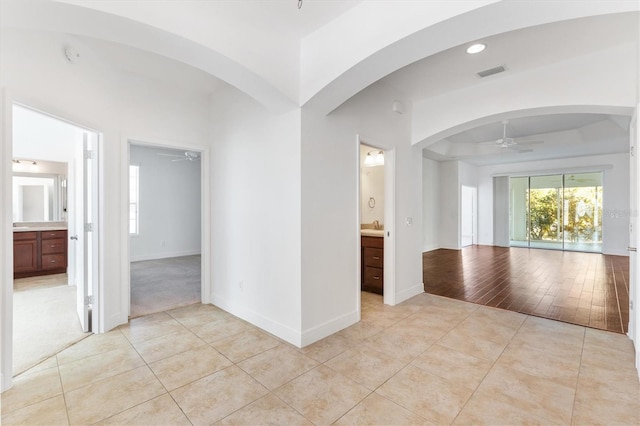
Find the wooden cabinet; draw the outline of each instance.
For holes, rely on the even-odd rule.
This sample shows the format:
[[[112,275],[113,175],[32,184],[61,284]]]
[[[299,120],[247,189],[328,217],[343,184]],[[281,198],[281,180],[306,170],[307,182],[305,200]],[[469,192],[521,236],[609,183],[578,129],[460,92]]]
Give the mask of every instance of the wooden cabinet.
[[[67,230],[56,230],[54,231],[14,232],[14,278],[21,278],[42,275],[60,273],[65,273],[67,268]]]
[[[379,294],[383,294],[383,289],[384,277],[383,273],[384,257],[384,237],[379,237],[361,236],[361,290]]]
[[[14,233],[13,259],[14,269],[14,278],[17,274],[30,273],[38,270],[38,247],[37,232],[21,232],[19,233]]]

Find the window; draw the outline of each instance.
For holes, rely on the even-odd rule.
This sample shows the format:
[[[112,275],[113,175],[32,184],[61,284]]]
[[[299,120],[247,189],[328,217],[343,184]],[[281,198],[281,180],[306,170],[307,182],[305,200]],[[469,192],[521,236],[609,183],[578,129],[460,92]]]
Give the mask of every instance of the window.
[[[564,174],[510,178],[510,233],[512,246],[594,252],[602,252],[603,177],[601,172]]]
[[[130,165],[129,170],[129,227],[130,235],[139,235],[139,165]]]

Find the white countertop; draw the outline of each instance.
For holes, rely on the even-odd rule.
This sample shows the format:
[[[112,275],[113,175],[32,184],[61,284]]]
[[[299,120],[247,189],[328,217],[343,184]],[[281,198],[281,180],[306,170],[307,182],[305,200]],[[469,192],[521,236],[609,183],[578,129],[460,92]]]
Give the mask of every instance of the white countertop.
[[[361,236],[381,237],[383,237],[385,232],[384,230],[366,229],[361,229]]]
[[[29,232],[44,231],[48,231],[67,230],[67,225],[51,225],[47,225],[41,226],[37,225],[27,226],[21,226],[13,227],[13,232]]]

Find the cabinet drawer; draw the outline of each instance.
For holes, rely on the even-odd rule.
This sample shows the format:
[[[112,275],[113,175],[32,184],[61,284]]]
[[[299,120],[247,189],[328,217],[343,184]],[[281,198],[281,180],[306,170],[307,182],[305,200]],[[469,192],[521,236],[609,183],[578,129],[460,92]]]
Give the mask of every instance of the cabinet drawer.
[[[42,269],[55,269],[66,268],[66,259],[65,255],[61,254],[51,254],[47,255],[42,255]]]
[[[365,267],[363,289],[381,294],[383,289],[383,269],[379,268]]]
[[[58,230],[56,231],[42,231],[41,233],[41,237],[43,240],[46,239],[60,239],[58,238],[66,239],[67,231],[65,230]]]
[[[379,268],[383,268],[383,249],[379,248],[375,248],[365,247],[364,250],[364,262],[365,266],[367,266]]]
[[[15,232],[14,231],[13,236],[14,241],[29,240],[36,240],[37,238],[37,232]]]
[[[42,254],[44,255],[48,254],[65,253],[65,245],[66,239],[50,239],[48,240],[43,240],[41,244],[42,246]]]
[[[383,248],[384,243],[384,239],[383,237],[379,237],[361,236],[361,246],[366,247]]]

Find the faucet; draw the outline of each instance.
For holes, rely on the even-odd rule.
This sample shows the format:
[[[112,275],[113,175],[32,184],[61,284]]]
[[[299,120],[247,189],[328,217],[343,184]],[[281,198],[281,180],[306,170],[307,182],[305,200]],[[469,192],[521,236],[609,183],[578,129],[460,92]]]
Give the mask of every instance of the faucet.
[[[380,230],[381,228],[380,224],[378,220],[374,220],[373,223],[373,228],[376,230]]]

